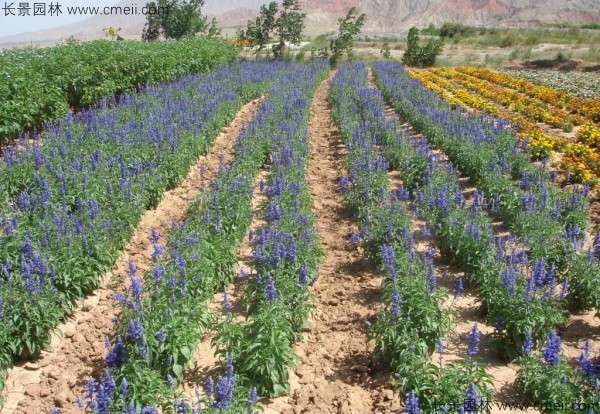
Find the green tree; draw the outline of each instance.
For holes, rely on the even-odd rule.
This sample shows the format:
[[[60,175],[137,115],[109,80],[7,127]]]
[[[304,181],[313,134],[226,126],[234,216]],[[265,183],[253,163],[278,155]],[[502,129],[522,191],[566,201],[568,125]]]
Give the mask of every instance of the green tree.
[[[204,6],[204,0],[159,0],[147,3],[148,10],[153,10],[156,12],[147,14],[147,20],[142,35],[142,40],[156,40],[161,36],[167,39],[177,39],[185,37],[191,37],[200,34],[211,36],[217,36],[220,32],[216,26],[215,18],[209,25],[207,16],[201,14],[202,7]]]
[[[440,39],[429,39],[426,44],[422,45],[420,43],[419,30],[415,27],[411,27],[408,35],[407,48],[402,58],[403,63],[409,66],[424,67],[433,66],[443,47],[443,41]]]
[[[275,27],[279,40],[278,44],[273,47],[273,52],[276,57],[281,57],[285,48],[286,42],[297,46],[301,43],[302,37],[302,33],[305,27],[304,20],[306,13],[303,13],[299,4],[299,0],[283,0],[281,12],[276,22]]]
[[[384,58],[388,60],[391,59],[391,52],[389,43],[387,39],[385,40],[384,40],[380,53]]]
[[[268,52],[273,52],[274,57],[281,57],[284,51],[286,43],[299,45],[302,38],[302,32],[305,26],[304,21],[306,14],[301,11],[299,0],[282,0],[281,10],[277,1],[273,1],[267,5],[261,5],[260,14],[254,21],[248,21],[247,26],[245,30],[238,30],[236,35],[239,43],[247,43],[251,46],[257,47],[257,53],[263,50],[270,41],[276,36],[277,42]]]
[[[352,53],[354,38],[362,29],[365,23],[366,17],[364,13],[358,16],[356,8],[352,7],[344,18],[338,19],[338,33],[336,37],[330,41],[330,58],[331,64],[335,66],[344,53],[345,52],[349,58]]]

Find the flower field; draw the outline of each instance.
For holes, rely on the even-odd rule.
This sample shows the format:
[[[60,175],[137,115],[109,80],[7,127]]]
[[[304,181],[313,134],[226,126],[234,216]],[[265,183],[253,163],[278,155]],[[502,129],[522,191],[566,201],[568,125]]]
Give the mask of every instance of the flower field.
[[[557,168],[570,180],[596,186],[600,172],[600,161],[598,152],[600,135],[600,98],[583,98],[570,93],[534,83],[528,80],[494,72],[488,69],[463,67],[455,69],[436,68],[424,71],[411,71],[412,76],[420,80],[430,89],[439,94],[453,105],[486,112],[491,115],[509,120],[529,147],[530,154],[537,159],[555,159]]]
[[[600,404],[598,346],[600,303],[600,237],[592,223],[590,198],[600,170],[591,165],[600,149],[599,132],[600,102],[484,69],[473,68],[410,70],[395,62],[348,62],[333,70],[323,61],[287,63],[257,60],[220,66],[211,72],[151,86],[45,125],[43,135],[15,141],[4,149],[0,163],[0,336],[1,412],[88,413],[314,413],[571,412],[595,412]]]

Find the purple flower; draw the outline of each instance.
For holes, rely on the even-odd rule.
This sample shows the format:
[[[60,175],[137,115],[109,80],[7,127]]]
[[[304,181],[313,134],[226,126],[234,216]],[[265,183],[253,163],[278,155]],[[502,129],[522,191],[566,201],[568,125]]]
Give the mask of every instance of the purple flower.
[[[459,278],[455,285],[453,292],[454,293],[454,297],[457,298],[461,297],[464,290],[463,281],[462,283],[462,278]]]
[[[428,283],[429,287],[429,294],[433,294],[436,287],[436,278],[435,276],[433,263],[430,262],[428,267],[427,278]]]
[[[299,282],[300,286],[306,286],[308,282],[308,275],[309,271],[307,263],[303,263],[299,271]]]
[[[443,363],[444,345],[442,338],[438,338],[437,343],[437,350],[439,354],[439,359],[440,367],[442,367]]]
[[[421,414],[424,412],[420,409],[419,404],[419,400],[416,396],[413,391],[410,391],[410,392],[406,394],[405,407],[406,413],[409,414]]]
[[[360,236],[358,233],[354,232],[353,232],[351,236],[350,241],[351,244],[356,245],[360,244]]]
[[[237,378],[233,370],[233,355],[230,354],[227,365],[225,375],[220,378],[214,392],[215,396],[215,401],[211,408],[223,409],[227,409],[231,407],[235,393]]]
[[[560,361],[560,357],[562,340],[560,338],[556,333],[552,331],[549,334],[542,352],[545,362],[550,365],[557,365]]]
[[[523,345],[523,352],[525,356],[529,356],[530,355],[534,345],[534,343],[532,335],[530,331],[529,330],[526,334]]]
[[[159,346],[164,344],[166,340],[166,333],[164,327],[160,327],[162,328],[156,333],[155,337],[157,341]]]
[[[232,305],[229,299],[229,295],[226,288],[223,288],[223,309],[226,309],[224,310],[229,311],[232,307]]]
[[[480,333],[476,322],[470,331],[468,337],[469,341],[468,348],[468,354],[469,356],[473,356],[477,355],[479,351]]]
[[[464,395],[464,401],[463,405],[465,414],[475,414],[479,411],[481,399],[480,398],[474,383],[471,383],[468,389]]]
[[[128,331],[128,335],[129,339],[133,342],[137,342],[138,341],[142,338],[143,332],[143,327],[139,319],[137,318],[136,318],[129,323]]]
[[[265,294],[268,300],[272,302],[276,301],[277,298],[276,289],[273,277],[269,274],[268,273],[267,282],[265,286]]]
[[[106,361],[107,367],[112,369],[121,367],[125,363],[126,359],[126,346],[122,341],[121,336],[118,336],[113,346],[108,348],[108,352],[106,357]]]
[[[256,404],[258,402],[259,398],[257,391],[255,387],[252,387],[249,392],[248,395],[247,406],[247,410],[248,414],[251,414],[253,408]]]

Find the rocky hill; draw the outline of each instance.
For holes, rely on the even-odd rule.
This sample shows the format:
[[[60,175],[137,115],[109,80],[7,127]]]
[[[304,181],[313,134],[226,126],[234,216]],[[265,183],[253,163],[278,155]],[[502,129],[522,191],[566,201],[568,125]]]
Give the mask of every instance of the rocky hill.
[[[600,22],[600,0],[360,0],[302,0],[304,8],[307,12],[307,32],[311,34],[322,33],[336,28],[337,19],[344,14],[350,7],[355,6],[368,17],[365,32],[373,33],[404,34],[413,25],[424,27],[431,23],[438,24],[448,21],[480,26],[523,27],[555,22],[590,23]],[[25,42],[56,41],[72,35],[80,39],[90,39],[103,37],[102,28],[113,26],[122,28],[121,34],[127,37],[140,36],[145,20],[144,16],[96,16],[85,21],[62,27],[0,39],[0,44]],[[268,0],[206,0],[205,12],[212,16],[216,16],[221,26],[231,33],[239,26],[245,25],[247,19],[256,17],[258,8]],[[126,6],[131,4],[131,0],[123,0],[119,4]]]

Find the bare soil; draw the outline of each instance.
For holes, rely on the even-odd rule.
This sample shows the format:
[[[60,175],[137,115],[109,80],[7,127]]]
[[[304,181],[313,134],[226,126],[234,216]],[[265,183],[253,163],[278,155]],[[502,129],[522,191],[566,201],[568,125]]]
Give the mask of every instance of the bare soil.
[[[372,367],[370,361],[372,346],[368,341],[365,331],[365,322],[373,317],[379,306],[378,297],[382,279],[378,273],[349,242],[351,234],[359,229],[351,215],[342,205],[342,197],[338,190],[338,182],[344,170],[341,163],[344,153],[342,141],[333,123],[328,98],[328,91],[333,74],[321,84],[311,105],[309,125],[311,148],[308,172],[317,230],[326,254],[322,262],[318,278],[313,286],[315,312],[312,320],[305,330],[304,341],[296,346],[296,351],[301,358],[301,363],[290,379],[291,395],[264,402],[266,413],[338,413],[342,414],[389,413],[399,409],[399,401],[389,388],[388,373],[379,371]]]
[[[126,290],[129,282],[127,271],[129,259],[134,262],[139,272],[144,272],[150,269],[153,248],[149,238],[151,229],[155,228],[165,240],[174,222],[184,220],[189,205],[202,190],[199,169],[203,166],[205,180],[209,180],[218,171],[220,162],[229,163],[233,153],[233,144],[243,125],[253,118],[261,99],[256,99],[243,106],[229,126],[224,128],[207,155],[200,157],[184,181],[178,186],[166,192],[156,209],[147,211],[140,221],[133,235],[113,269],[102,277],[100,286],[72,311],[71,316],[53,333],[50,349],[44,352],[38,361],[18,365],[9,371],[5,389],[6,401],[1,413],[44,413],[57,405],[63,414],[81,413],[76,404],[77,397],[84,395],[84,386],[89,377],[104,370],[105,338],[112,333],[113,319],[117,316],[118,308],[112,299],[114,293]]]

